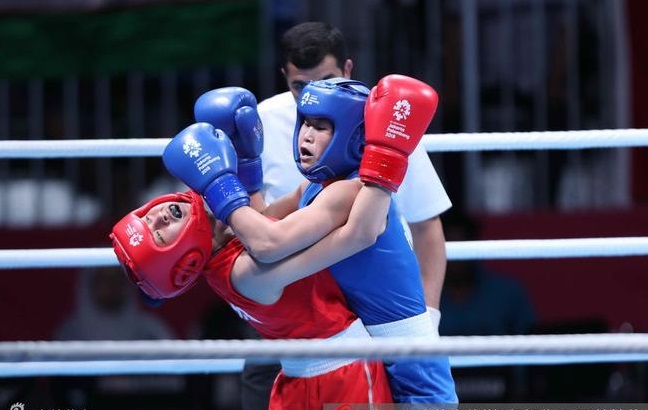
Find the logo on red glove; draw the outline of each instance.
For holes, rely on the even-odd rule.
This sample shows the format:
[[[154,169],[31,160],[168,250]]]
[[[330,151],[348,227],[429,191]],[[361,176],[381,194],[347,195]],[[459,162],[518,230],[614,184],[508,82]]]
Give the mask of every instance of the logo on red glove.
[[[411,104],[407,99],[403,99],[396,102],[393,107],[393,113],[392,115],[396,121],[392,121],[390,120],[385,133],[385,137],[392,139],[398,137],[402,137],[409,140],[410,136],[407,131],[407,126],[402,122],[405,120],[411,115]]]
[[[411,113],[411,106],[408,100],[404,99],[396,102],[393,108],[394,110],[393,115],[397,121],[401,121],[407,118]]]

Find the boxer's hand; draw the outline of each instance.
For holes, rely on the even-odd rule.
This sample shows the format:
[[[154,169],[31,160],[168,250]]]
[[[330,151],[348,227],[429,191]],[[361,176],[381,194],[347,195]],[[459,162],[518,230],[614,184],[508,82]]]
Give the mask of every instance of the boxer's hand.
[[[407,170],[408,157],[420,141],[435,113],[438,103],[437,93],[432,87],[416,79],[400,75],[390,75],[381,79],[371,91],[365,107],[365,147],[359,170],[361,181],[378,184],[394,192],[398,190]]]
[[[256,110],[257,102],[255,97],[249,90],[239,87],[224,87],[206,92],[197,99],[194,105],[194,117],[197,122],[206,122],[223,131],[229,136],[236,150],[238,161],[237,175],[249,193],[255,192],[261,189],[263,182],[262,164],[260,156],[263,150],[263,130],[260,118]]]
[[[248,193],[236,176],[237,164],[236,152],[228,136],[222,131],[207,123],[196,123],[186,128],[174,137],[164,150],[163,161],[168,171],[192,189],[203,196],[213,212],[222,222],[227,223],[228,216],[237,208],[249,205],[250,201]]]

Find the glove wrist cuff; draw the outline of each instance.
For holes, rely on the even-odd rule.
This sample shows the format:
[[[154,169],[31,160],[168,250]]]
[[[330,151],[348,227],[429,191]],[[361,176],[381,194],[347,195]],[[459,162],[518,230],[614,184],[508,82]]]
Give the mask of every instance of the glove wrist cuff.
[[[364,182],[369,183],[374,183],[382,186],[393,192],[397,191],[405,176],[407,170],[408,158],[404,155],[394,150],[374,145],[365,146],[359,170],[360,179]]]
[[[255,193],[261,189],[263,185],[263,177],[262,162],[260,156],[255,158],[247,159],[238,159],[237,172],[238,178],[249,194]]]
[[[243,185],[235,175],[231,174],[226,174],[221,176],[211,183],[204,191],[203,195],[208,205],[216,217],[221,221],[226,224],[230,214],[237,209],[244,206],[249,206],[250,202],[249,196]]]

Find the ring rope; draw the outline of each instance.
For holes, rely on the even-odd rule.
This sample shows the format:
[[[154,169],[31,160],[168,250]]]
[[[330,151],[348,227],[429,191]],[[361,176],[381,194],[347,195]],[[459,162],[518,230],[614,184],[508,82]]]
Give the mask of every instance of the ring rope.
[[[517,240],[452,241],[446,243],[447,255],[447,260],[471,260],[553,258],[595,257],[614,257],[643,256],[648,255],[648,237],[618,237],[616,238],[583,238],[561,239]],[[117,266],[117,260],[111,248],[66,248],[64,249],[20,249],[0,250],[0,269],[35,268],[90,267]]]
[[[528,336],[462,336],[442,337],[436,340],[421,338],[390,338],[327,340],[304,339],[300,340],[170,340],[148,341],[36,341],[0,342],[0,362],[26,362],[130,360],[223,359],[240,358],[262,360],[288,358],[353,358],[376,359],[418,358],[433,356],[520,355],[530,356],[541,355],[577,355],[626,354],[642,355],[648,361],[648,334],[617,334],[534,335]]]
[[[245,363],[245,359],[179,359],[177,360],[140,360],[84,361],[17,362],[0,363],[0,377],[61,376],[131,375],[136,374],[173,374],[240,373]],[[608,354],[572,355],[521,355],[449,356],[450,365],[454,368],[500,366],[513,365],[547,365],[601,363],[640,362],[648,361],[648,354],[626,353],[612,353]]]
[[[428,134],[423,137],[422,143],[428,152],[435,152],[501,150],[571,149],[577,149],[648,146],[648,129],[606,129],[598,130],[524,132],[464,133]],[[0,141],[0,158],[53,158],[106,157],[146,157],[161,156],[170,138],[143,139],[86,139],[64,140],[10,140]]]

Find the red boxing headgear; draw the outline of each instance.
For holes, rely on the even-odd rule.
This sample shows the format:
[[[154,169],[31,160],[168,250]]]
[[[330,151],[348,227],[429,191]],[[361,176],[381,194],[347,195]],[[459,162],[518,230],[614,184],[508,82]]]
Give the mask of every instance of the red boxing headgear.
[[[130,280],[138,286],[145,294],[154,299],[168,299],[179,295],[189,289],[196,281],[210,258],[212,251],[212,226],[210,222],[201,197],[193,191],[159,196],[141,207],[129,213],[114,226],[110,235],[115,253]],[[153,234],[142,218],[155,206],[165,202],[183,202],[191,204],[189,219],[174,242],[165,246],[159,246],[154,240]]]

